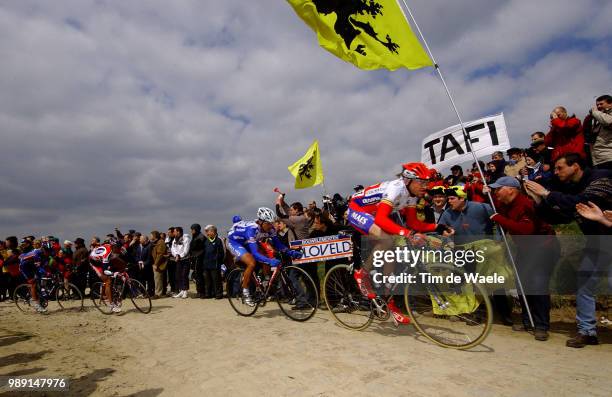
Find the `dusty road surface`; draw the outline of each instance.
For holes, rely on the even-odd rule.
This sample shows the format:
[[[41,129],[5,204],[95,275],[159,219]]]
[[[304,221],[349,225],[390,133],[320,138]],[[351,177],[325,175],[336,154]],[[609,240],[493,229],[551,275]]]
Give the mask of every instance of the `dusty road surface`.
[[[368,330],[360,332],[350,331],[336,325],[328,312],[321,310],[307,323],[299,323],[286,319],[274,304],[267,305],[250,318],[238,317],[226,300],[166,299],[154,301],[154,310],[148,316],[129,310],[120,315],[103,316],[85,299],[88,310],[81,313],[63,313],[51,310],[47,315],[26,315],[19,312],[12,303],[0,303],[0,375],[62,375],[71,378],[70,392],[66,393],[5,393],[0,395],[151,396],[477,396],[610,396],[612,392],[612,340],[609,329],[602,334],[605,344],[579,349],[566,348],[564,344],[572,326],[559,324],[548,342],[537,342],[528,334],[515,332],[497,324],[484,344],[470,351],[454,351],[435,346],[419,335],[412,326],[393,327],[391,323],[374,323]]]

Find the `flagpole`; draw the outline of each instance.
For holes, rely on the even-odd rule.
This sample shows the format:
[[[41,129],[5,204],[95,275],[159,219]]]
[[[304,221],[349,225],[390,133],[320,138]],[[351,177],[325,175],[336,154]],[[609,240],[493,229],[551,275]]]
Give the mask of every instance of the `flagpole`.
[[[436,61],[432,52],[413,14],[407,4],[405,0],[401,0],[413,23],[431,59],[444,87],[453,109],[460,123],[466,145],[472,155],[478,169],[481,175],[485,187],[488,187],[483,171],[480,166],[478,159],[469,142],[469,137],[465,128],[464,123],[458,110],[445,80],[439,66]],[[532,328],[535,329],[534,323],[530,308],[528,303],[508,241],[502,226],[499,225],[500,230],[513,268],[518,287],[522,297]],[[494,212],[497,212],[490,191],[487,194]],[[408,23],[410,23],[399,2],[398,5]]]

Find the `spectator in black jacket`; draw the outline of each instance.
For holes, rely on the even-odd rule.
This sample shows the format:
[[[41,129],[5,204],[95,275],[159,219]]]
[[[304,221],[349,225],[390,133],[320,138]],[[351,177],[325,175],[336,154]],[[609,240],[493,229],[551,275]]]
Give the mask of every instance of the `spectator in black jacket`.
[[[612,256],[606,251],[605,238],[609,238],[610,228],[600,223],[579,216],[576,209],[576,204],[593,202],[604,211],[612,209],[612,171],[606,170],[591,170],[585,167],[585,161],[578,153],[567,153],[557,158],[554,171],[560,183],[549,191],[538,183],[531,181],[525,182],[527,191],[538,204],[540,211],[548,216],[549,222],[554,223],[566,222],[576,219],[586,238],[586,244],[578,271],[578,288],[576,300],[576,316],[578,331],[577,335],[565,343],[569,347],[581,348],[585,346],[598,344],[596,329],[597,321],[595,314],[595,287],[599,283],[601,275],[604,271],[612,272]]]
[[[205,229],[206,237],[204,240],[203,263],[204,275],[204,289],[205,297],[208,298],[223,299],[223,293],[221,279],[221,267],[224,262],[225,253],[222,240],[218,237],[217,228],[213,225],[207,225]]]
[[[150,297],[155,295],[155,288],[153,271],[152,266],[151,244],[149,238],[145,235],[140,235],[139,242],[134,249],[135,255],[135,260],[138,265],[139,271],[139,275],[140,281],[143,283]]]
[[[190,247],[189,255],[192,262],[195,266],[193,278],[195,280],[196,284],[197,297],[201,299],[205,299],[204,276],[204,270],[203,265],[205,236],[201,232],[201,227],[198,223],[191,225],[191,229],[192,241]]]

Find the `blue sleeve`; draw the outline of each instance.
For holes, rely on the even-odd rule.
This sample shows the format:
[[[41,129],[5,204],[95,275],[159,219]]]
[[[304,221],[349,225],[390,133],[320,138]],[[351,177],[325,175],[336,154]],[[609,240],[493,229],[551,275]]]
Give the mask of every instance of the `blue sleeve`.
[[[268,264],[270,264],[270,258],[263,255],[259,252],[259,248],[256,241],[257,229],[255,228],[250,228],[245,231],[246,243],[247,247],[250,252],[254,257],[256,261]]]
[[[263,255],[259,252],[257,242],[251,241],[247,242],[247,247],[256,260],[256,261],[261,262],[266,264],[270,264],[270,258],[267,257]]]
[[[288,247],[284,246],[284,245],[278,237],[278,236],[274,235],[271,239],[272,244],[275,249],[281,252],[283,252],[289,249]]]

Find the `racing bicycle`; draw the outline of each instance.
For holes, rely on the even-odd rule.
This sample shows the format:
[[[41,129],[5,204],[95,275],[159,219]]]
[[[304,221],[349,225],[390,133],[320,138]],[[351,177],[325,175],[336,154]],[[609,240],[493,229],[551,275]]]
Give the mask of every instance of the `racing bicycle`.
[[[390,317],[388,303],[392,296],[403,294],[405,306],[412,323],[423,336],[440,346],[458,349],[469,349],[483,342],[492,328],[492,306],[486,289],[481,284],[465,278],[466,273],[462,268],[446,263],[426,263],[419,261],[413,266],[407,266],[398,275],[413,275],[410,282],[394,283],[386,297],[383,297],[384,284],[376,288],[377,296],[371,300],[362,295],[353,276],[354,263],[338,265],[329,270],[324,280],[324,296],[327,307],[337,321],[346,328],[357,330],[365,330],[374,320],[385,321]],[[407,244],[410,248],[410,241],[406,239]]]
[[[244,275],[244,269],[237,267],[227,274],[227,294],[230,305],[240,316],[252,316],[260,306],[264,307],[269,300],[275,300],[282,312],[292,320],[303,322],[313,317],[318,307],[319,300],[316,285],[310,276],[302,269],[293,265],[284,266],[289,257],[280,254],[281,263],[274,270],[268,282],[262,279],[260,262],[251,274],[250,293],[254,302],[254,306],[247,305],[242,293],[242,282]]]
[[[58,303],[60,310],[79,311],[83,310],[83,294],[73,283],[65,283],[60,273],[54,273],[37,278],[35,280],[36,289],[40,305],[46,309],[50,301],[54,301]],[[13,300],[19,310],[23,312],[30,312],[35,310],[32,305],[31,286],[27,282],[16,287],[13,294]]]
[[[104,274],[111,278],[110,282],[112,301],[115,305],[121,307],[122,302],[125,298],[129,297],[135,308],[140,312],[146,314],[150,313],[152,309],[151,299],[144,286],[137,280],[131,278],[127,271],[114,272],[105,269]],[[91,288],[91,298],[95,307],[101,312],[108,315],[113,314],[112,308],[110,304],[106,299],[103,282],[95,282]]]

